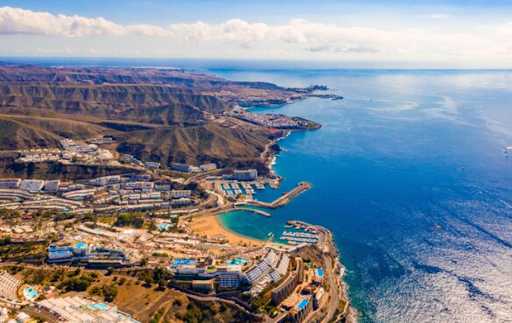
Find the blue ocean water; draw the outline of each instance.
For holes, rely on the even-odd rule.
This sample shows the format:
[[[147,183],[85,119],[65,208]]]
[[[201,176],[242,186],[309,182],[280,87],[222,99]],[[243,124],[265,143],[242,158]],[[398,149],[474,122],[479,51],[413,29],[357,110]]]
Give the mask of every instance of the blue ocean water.
[[[512,145],[512,71],[373,71],[335,70],[313,71],[253,71],[233,70],[213,70],[228,79],[268,81],[287,86],[306,86],[312,84],[326,84],[336,93],[346,97],[341,101],[311,99],[272,109],[255,109],[254,112],[275,112],[304,117],[321,123],[323,128],[315,131],[295,132],[278,143],[286,150],[279,154],[274,170],[285,178],[280,189],[258,192],[257,199],[270,201],[303,180],[311,181],[314,187],[283,208],[273,211],[270,218],[242,212],[226,214],[221,219],[228,228],[246,235],[265,239],[270,231],[279,236],[287,219],[298,219],[325,226],[332,230],[341,253],[341,262],[346,266],[350,297],[363,322],[512,322],[512,158],[507,158],[506,147]]]
[[[362,322],[483,322],[512,322],[512,161],[504,151],[512,144],[512,71],[364,70],[333,70],[316,64],[308,71],[308,63],[286,65],[276,62],[164,60],[72,59],[36,59],[16,59],[21,62],[51,65],[173,66],[200,68],[233,80],[267,81],[286,86],[328,85],[333,91],[346,97],[341,101],[310,99],[274,109],[258,109],[253,112],[276,112],[303,117],[322,123],[321,130],[293,133],[278,143],[286,150],[279,154],[274,170],[285,178],[280,189],[258,192],[258,200],[272,200],[304,179],[313,183],[313,188],[282,208],[275,210],[269,218],[246,212],[225,214],[222,219],[226,226],[242,234],[265,239],[270,231],[279,236],[287,219],[298,219],[325,226],[333,232],[341,254],[341,261],[347,268],[346,280],[349,286],[349,294]]]

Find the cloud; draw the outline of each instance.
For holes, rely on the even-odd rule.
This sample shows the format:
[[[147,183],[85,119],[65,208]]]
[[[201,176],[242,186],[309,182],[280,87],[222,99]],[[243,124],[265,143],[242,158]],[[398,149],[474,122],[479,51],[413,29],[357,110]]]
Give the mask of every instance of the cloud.
[[[421,17],[432,19],[447,19],[452,17],[452,15],[448,14],[443,14],[440,13],[436,14],[432,14],[424,16]]]
[[[95,36],[120,36],[129,34],[151,36],[164,36],[165,32],[163,28],[147,25],[133,25],[123,26],[109,21],[101,17],[95,18],[87,18],[79,16],[54,15],[44,12],[36,12],[29,10],[7,7],[2,7],[0,10],[0,34],[18,34],[39,35],[72,37]]]
[[[173,44],[182,43],[184,48],[200,48],[197,44],[206,44],[208,50],[226,53],[286,53],[312,55],[330,54],[334,56],[355,57],[360,53],[374,53],[381,58],[400,59],[398,57],[422,59],[451,59],[455,56],[479,58],[511,54],[510,39],[512,32],[512,22],[490,26],[472,26],[471,33],[465,28],[453,29],[436,32],[429,30],[427,25],[423,28],[406,28],[390,30],[382,28],[359,26],[343,26],[332,24],[315,22],[300,18],[291,20],[285,24],[272,25],[261,22],[250,22],[240,19],[232,19],[215,24],[198,21],[194,23],[173,23],[166,26],[159,26],[148,24],[138,24],[122,25],[100,17],[89,18],[76,15],[72,16],[7,7],[0,7],[0,35],[35,35],[58,38],[103,37],[119,38],[128,37],[166,38],[161,44]],[[117,52],[117,48],[106,46],[89,51],[91,55],[106,55]],[[430,19],[445,19],[452,16],[442,13],[423,16]],[[151,48],[130,48],[126,41],[124,50],[148,52]],[[89,45],[98,47],[96,42]]]
[[[340,46],[324,45],[320,45],[322,46],[312,47],[307,49],[311,52],[324,52],[343,53],[347,53],[351,52],[356,53],[374,53],[379,52],[379,50],[375,48],[368,47],[361,45],[354,45]]]

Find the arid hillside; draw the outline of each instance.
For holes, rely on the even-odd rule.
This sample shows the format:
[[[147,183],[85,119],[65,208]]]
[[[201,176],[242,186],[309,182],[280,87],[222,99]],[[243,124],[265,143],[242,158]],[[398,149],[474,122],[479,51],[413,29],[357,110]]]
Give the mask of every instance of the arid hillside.
[[[233,82],[210,75],[193,73],[175,69],[134,69],[21,66],[0,66],[0,126],[4,129],[0,135],[0,150],[11,151],[40,148],[57,148],[60,140],[66,138],[83,140],[107,135],[116,138],[116,144],[109,147],[121,153],[131,154],[142,160],[161,162],[164,167],[175,161],[196,164],[214,162],[221,166],[250,166],[265,171],[261,156],[270,141],[281,133],[241,121],[234,121],[225,114],[233,109],[237,95],[251,96],[255,94],[263,95],[268,91],[285,91],[276,85],[268,83]]]

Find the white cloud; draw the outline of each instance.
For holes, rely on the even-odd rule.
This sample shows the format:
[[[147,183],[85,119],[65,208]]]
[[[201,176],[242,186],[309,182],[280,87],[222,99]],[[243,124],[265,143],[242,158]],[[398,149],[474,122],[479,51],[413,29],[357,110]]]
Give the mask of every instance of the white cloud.
[[[175,23],[165,26],[142,24],[122,25],[100,17],[90,18],[78,16],[56,15],[48,13],[8,7],[0,7],[0,35],[32,35],[73,38],[90,37],[90,44],[94,49],[85,52],[94,55],[106,55],[122,52],[115,48],[98,45],[93,37],[99,36],[121,39],[118,43],[124,42],[123,52],[154,52],[154,48],[140,48],[130,47],[130,41],[123,41],[122,37],[165,38],[170,40],[159,44],[183,44],[182,48],[206,48],[216,55],[223,53],[278,53],[273,56],[283,56],[285,52],[295,56],[328,55],[339,57],[356,57],[363,52],[384,59],[439,59],[444,58],[453,60],[454,56],[488,59],[494,55],[502,57],[512,54],[510,38],[512,31],[512,22],[490,26],[472,26],[471,32],[462,27],[435,32],[426,26],[416,25],[412,28],[394,29],[359,26],[345,26],[314,22],[299,18],[290,20],[287,24],[273,25],[260,22],[249,22],[239,19],[231,19],[215,25],[200,21],[193,23]],[[445,19],[452,16],[438,12],[424,17],[432,19]],[[169,46],[164,49],[172,53],[173,49]],[[81,53],[85,49],[74,49]],[[11,48],[14,53],[18,48]]]
[[[322,52],[345,53],[352,52],[355,53],[375,53],[380,51],[377,49],[360,45],[335,46],[329,45],[320,45],[322,46],[312,47],[307,49],[311,52]]]
[[[47,13],[8,7],[2,7],[0,10],[0,34],[25,34],[72,37],[95,36],[120,36],[128,34],[151,36],[164,36],[165,32],[162,28],[154,26],[144,25],[133,25],[123,26],[109,21],[103,18],[87,18],[79,16],[54,15]]]
[[[432,14],[424,16],[423,16],[424,18],[437,19],[447,19],[452,17],[452,15],[448,14],[436,13],[438,14]]]

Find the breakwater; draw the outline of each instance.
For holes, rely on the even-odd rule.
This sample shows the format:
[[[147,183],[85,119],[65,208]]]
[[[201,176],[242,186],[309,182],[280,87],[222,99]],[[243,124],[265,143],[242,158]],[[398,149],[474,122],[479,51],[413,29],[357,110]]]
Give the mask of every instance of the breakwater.
[[[288,203],[294,198],[300,194],[310,189],[313,185],[309,182],[300,182],[295,188],[288,192],[285,192],[283,195],[272,202],[269,203],[260,201],[251,201],[247,202],[247,205],[266,208],[275,209],[282,206],[286,205]]]

